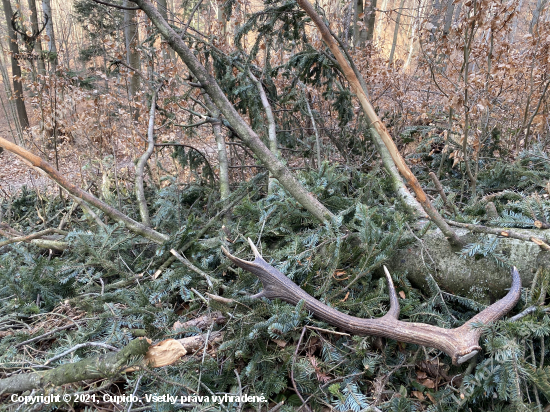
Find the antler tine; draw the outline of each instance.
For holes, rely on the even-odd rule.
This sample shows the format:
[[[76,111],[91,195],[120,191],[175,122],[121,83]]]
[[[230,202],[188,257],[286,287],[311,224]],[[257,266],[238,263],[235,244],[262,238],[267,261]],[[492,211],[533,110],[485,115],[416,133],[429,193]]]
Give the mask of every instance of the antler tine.
[[[390,308],[384,317],[390,317],[397,320],[400,312],[400,308],[394,284],[390,274],[386,266],[384,264],[383,268],[387,279],[388,285],[388,292],[390,300]]]
[[[470,325],[475,322],[480,322],[485,324],[499,319],[513,308],[518,301],[521,295],[521,278],[516,267],[512,267],[511,271],[512,279],[512,284],[510,289],[506,296],[499,300],[482,311],[467,322],[462,326]]]
[[[39,29],[38,33],[35,34],[35,37],[39,36],[44,30],[46,27],[49,20],[49,16],[45,13],[44,14],[44,20],[42,29]]]
[[[256,258],[261,258],[263,259],[260,253],[256,247],[253,242],[250,238],[247,238],[249,244]]]

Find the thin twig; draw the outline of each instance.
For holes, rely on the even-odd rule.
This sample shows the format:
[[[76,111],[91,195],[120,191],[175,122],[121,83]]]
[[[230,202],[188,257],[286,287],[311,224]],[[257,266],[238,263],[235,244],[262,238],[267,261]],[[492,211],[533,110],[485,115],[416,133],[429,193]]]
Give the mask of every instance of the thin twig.
[[[174,256],[183,264],[188,268],[197,273],[206,279],[209,288],[213,288],[213,284],[212,279],[210,276],[200,269],[192,264],[192,263],[183,256],[178,253],[175,249],[170,249],[170,253]]]
[[[470,224],[446,220],[449,225],[464,228],[477,233],[482,233],[495,235],[510,238],[526,241],[532,242],[536,244],[546,251],[550,251],[550,246],[546,242],[539,238],[534,236],[526,235],[506,229],[492,228],[480,225]]]
[[[239,388],[239,404],[238,411],[240,412],[242,408],[242,386],[239,374],[237,370],[238,369],[234,369],[234,372],[236,376]]]
[[[45,333],[41,335],[23,342],[19,343],[15,345],[15,348],[18,348],[22,346],[36,341],[53,334],[60,331],[72,328],[75,325],[71,324],[70,325],[66,325],[64,326]]]
[[[190,16],[186,25],[183,29],[180,35],[181,37],[185,36],[186,33],[189,27],[195,13],[202,3],[203,0],[199,0],[192,10],[190,14]],[[221,6],[220,4],[219,8]]]
[[[306,328],[315,330],[333,334],[344,336],[351,336],[351,335],[347,333],[334,331],[317,327],[311,326],[306,326]]]
[[[106,2],[99,0],[92,0],[95,2],[99,4],[106,5],[106,6],[115,8],[123,10],[139,10],[142,8],[138,7],[127,7],[118,5],[111,3]]]
[[[455,205],[450,204],[442,186],[439,180],[434,172],[430,172],[429,175],[431,178],[437,191],[438,191],[444,203],[444,204],[451,213],[458,214],[457,212],[458,212]]]
[[[55,233],[64,235],[68,235],[68,232],[54,228],[50,228],[35,233],[24,236],[16,237],[5,240],[0,242],[0,247],[6,246],[6,245],[19,242],[25,242],[42,237],[43,236]]]
[[[44,363],[44,366],[48,365],[48,364],[65,356],[81,348],[86,347],[101,347],[117,352],[121,349],[119,349],[115,347],[104,343],[96,342],[88,342],[86,343],[78,344],[64,352],[51,358]]]

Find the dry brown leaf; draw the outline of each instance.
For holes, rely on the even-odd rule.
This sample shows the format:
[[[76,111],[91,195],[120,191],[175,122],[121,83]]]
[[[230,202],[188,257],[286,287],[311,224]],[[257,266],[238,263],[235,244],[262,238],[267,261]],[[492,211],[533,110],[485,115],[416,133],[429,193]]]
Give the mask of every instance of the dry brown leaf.
[[[419,400],[424,401],[425,399],[425,398],[422,392],[416,391],[412,391],[413,396],[417,397]]]
[[[406,297],[406,296],[404,291],[399,291],[399,296],[403,299],[407,298]]]
[[[420,383],[426,387],[431,389],[435,388],[435,384],[433,380],[429,379],[426,379],[420,382]]]
[[[417,371],[416,374],[418,379],[426,379],[427,377],[427,376],[426,372],[422,371]]]
[[[286,347],[287,343],[287,342],[282,340],[276,339],[272,339],[272,342],[276,343],[277,345],[278,346],[282,348]]]

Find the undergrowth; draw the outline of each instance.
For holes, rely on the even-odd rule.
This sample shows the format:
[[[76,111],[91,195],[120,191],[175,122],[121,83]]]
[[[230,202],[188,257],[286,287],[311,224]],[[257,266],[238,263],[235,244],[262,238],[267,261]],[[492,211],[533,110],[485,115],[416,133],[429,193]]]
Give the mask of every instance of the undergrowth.
[[[371,337],[349,336],[310,315],[300,303],[296,307],[280,301],[251,300],[249,296],[262,289],[257,277],[233,267],[220,251],[222,245],[243,259],[252,258],[246,239],[250,237],[270,262],[310,294],[338,310],[361,317],[381,317],[389,308],[387,284],[380,275],[380,267],[392,258],[394,251],[412,241],[407,232],[407,218],[394,198],[388,198],[390,183],[381,170],[373,169],[369,174],[325,164],[321,170],[301,173],[301,182],[338,216],[330,225],[320,225],[280,188],[268,197],[263,190],[265,179],[235,188],[233,197],[247,193],[228,215],[223,217],[185,252],[186,257],[214,280],[211,289],[203,276],[176,261],[155,280],[153,274],[169,256],[168,249],[186,244],[225,204],[210,185],[169,186],[151,191],[154,227],[172,236],[162,248],[106,220],[102,228],[76,209],[68,225],[70,249],[63,253],[51,252],[23,243],[3,247],[0,257],[0,370],[3,378],[16,371],[28,372],[73,362],[105,352],[104,348],[84,346],[51,362],[47,361],[79,344],[99,342],[120,348],[136,337],[146,336],[154,341],[223,331],[221,344],[189,355],[170,367],[115,376],[99,382],[78,383],[62,387],[61,392],[97,391],[101,394],[136,394],[141,400],[132,406],[138,410],[168,411],[177,409],[238,411],[239,402],[207,405],[157,403],[146,404],[143,395],[152,393],[178,395],[264,394],[272,406],[284,401],[279,411],[294,411],[302,404],[292,384],[315,410],[362,411],[374,404],[382,411],[537,410],[550,399],[550,367],[546,356],[550,321],[543,306],[517,321],[502,321],[487,326],[481,342],[485,350],[470,365],[452,366],[449,358],[437,350]],[[400,319],[452,328],[460,325],[484,307],[480,303],[441,291],[432,278],[425,293],[410,284],[405,273],[392,273],[401,304]],[[71,202],[57,198],[39,198],[38,194],[27,190],[1,204],[3,220],[24,233],[59,224]],[[499,206],[500,218],[524,227],[548,216],[548,201],[524,195]],[[520,307],[543,302],[550,283],[550,272],[540,270],[531,289],[524,291]],[[203,331],[196,327],[172,330],[176,321],[182,322],[220,310],[227,321]],[[234,306],[205,298],[206,291],[238,302]],[[502,166],[495,167],[482,182],[491,185]],[[42,405],[42,410],[71,410],[65,405]],[[127,213],[137,215],[130,195],[124,207]],[[29,339],[57,329],[57,333],[26,343]],[[73,410],[92,410],[90,405],[80,404]],[[15,410],[15,404],[3,403],[4,410]],[[261,409],[259,405],[250,404],[244,410]],[[470,219],[478,212],[472,205]],[[62,329],[74,321],[76,327]],[[47,222],[40,216],[52,216]],[[537,178],[535,171],[527,177]]]

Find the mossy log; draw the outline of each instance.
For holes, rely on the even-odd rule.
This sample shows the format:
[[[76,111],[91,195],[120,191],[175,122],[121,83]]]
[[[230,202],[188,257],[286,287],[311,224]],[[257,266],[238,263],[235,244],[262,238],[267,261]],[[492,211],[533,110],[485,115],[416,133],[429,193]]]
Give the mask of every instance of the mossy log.
[[[65,364],[50,370],[28,373],[19,374],[0,380],[0,394],[24,392],[32,389],[43,388],[62,385],[68,383],[115,376],[128,367],[132,358],[144,356],[147,352],[150,345],[146,339],[135,339],[120,351],[86,359],[78,362]]]
[[[509,268],[499,265],[494,258],[481,256],[462,258],[459,253],[461,248],[452,247],[440,230],[429,231],[420,241],[398,251],[394,259],[388,262],[388,267],[393,271],[405,272],[412,283],[424,289],[427,287],[426,277],[431,275],[442,289],[451,293],[480,300],[493,301],[505,295],[510,285],[509,276]],[[504,256],[513,265],[517,267],[524,287],[530,287],[537,269],[550,267],[550,252],[544,250],[535,243],[509,238],[501,238],[495,252]],[[550,236],[550,230],[538,230],[512,229],[515,232],[548,240]],[[468,243],[474,243],[480,237],[464,229],[457,229],[456,233]]]

